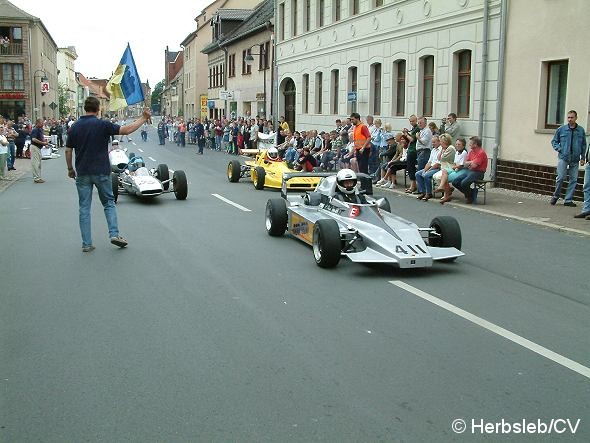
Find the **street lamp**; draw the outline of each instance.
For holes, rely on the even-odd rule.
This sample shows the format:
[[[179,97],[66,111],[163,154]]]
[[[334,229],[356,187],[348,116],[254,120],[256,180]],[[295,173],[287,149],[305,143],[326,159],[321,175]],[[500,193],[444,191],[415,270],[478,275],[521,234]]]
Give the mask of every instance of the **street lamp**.
[[[266,72],[267,68],[266,61],[266,57],[267,53],[265,48],[265,44],[254,44],[248,49],[245,57],[244,58],[244,62],[249,66],[253,65],[254,59],[253,55],[257,55],[261,57],[264,57],[261,64],[263,68],[263,84],[264,106],[264,118],[266,119],[267,100],[266,87]],[[259,46],[261,52],[257,53],[252,53],[251,51],[254,46]]]
[[[35,121],[38,117],[37,98],[37,92],[35,79],[36,79],[38,73],[42,74],[40,78],[40,83],[43,83],[48,81],[47,74],[43,69],[39,69],[35,71],[34,70],[33,78],[34,88],[33,86],[34,94],[33,92],[34,104],[34,119]]]

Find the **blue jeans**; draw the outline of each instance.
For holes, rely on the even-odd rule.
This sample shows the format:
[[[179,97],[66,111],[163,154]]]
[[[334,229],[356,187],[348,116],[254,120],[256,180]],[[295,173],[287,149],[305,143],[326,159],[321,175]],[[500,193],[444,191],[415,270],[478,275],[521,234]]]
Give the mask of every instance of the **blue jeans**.
[[[466,198],[469,198],[473,199],[474,195],[470,188],[475,181],[483,179],[485,173],[477,171],[466,170],[466,172],[453,180],[452,185],[466,196]]]
[[[569,173],[569,181],[565,197],[565,202],[571,202],[573,199],[575,189],[577,181],[579,166],[579,161],[575,161],[569,162],[562,159],[558,159],[556,183],[555,191],[552,197],[557,199],[560,197],[562,185],[565,178]]]
[[[15,141],[9,141],[8,149],[8,153],[7,166],[10,169],[14,167],[15,158],[16,154],[16,146],[14,142]]]
[[[417,151],[417,170],[421,170],[424,169],[425,165],[427,164],[430,157],[430,150],[428,149],[423,149],[419,151]]]
[[[590,213],[590,162],[586,164],[585,168],[584,181],[583,189],[584,197],[584,201],[582,211],[582,213]]]
[[[79,199],[79,222],[82,239],[82,247],[92,245],[91,226],[91,209],[93,186],[97,188],[100,200],[103,206],[109,233],[109,237],[114,237],[119,235],[116,210],[112,188],[111,175],[80,175],[76,177],[76,183]]]
[[[420,193],[432,194],[432,176],[441,170],[438,168],[432,168],[425,172],[424,172],[423,168],[417,172],[416,175],[417,188]]]
[[[158,132],[159,140],[159,144],[161,145],[165,145],[165,142],[166,138],[164,133],[162,132]]]

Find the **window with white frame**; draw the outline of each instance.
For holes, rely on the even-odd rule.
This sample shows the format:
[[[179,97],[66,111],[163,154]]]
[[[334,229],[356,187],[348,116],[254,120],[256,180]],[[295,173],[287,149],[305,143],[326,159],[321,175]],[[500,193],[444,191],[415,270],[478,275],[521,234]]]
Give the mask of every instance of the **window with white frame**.
[[[566,117],[566,110],[565,106],[566,102],[568,67],[568,60],[559,60],[544,63],[545,74],[547,78],[545,100],[545,129],[554,129],[565,123]]]
[[[434,83],[434,56],[425,56],[420,59],[420,81],[419,86],[420,88],[419,93],[421,98],[420,103],[421,107],[420,114],[427,117],[431,117],[433,113]]]
[[[399,116],[405,116],[405,100],[406,78],[406,60],[398,60],[393,64],[392,77],[393,82],[392,85],[392,115]]]
[[[369,89],[371,96],[370,113],[376,116],[381,115],[381,103],[382,97],[381,92],[382,84],[381,86],[382,67],[381,63],[375,63],[371,65],[370,72],[370,81],[371,81]]]
[[[302,100],[303,113],[308,114],[309,112],[309,74],[304,74],[302,79],[303,87],[303,95]]]
[[[350,114],[357,111],[357,99],[358,97],[353,100],[349,100],[348,93],[354,93],[354,95],[358,94],[358,68],[353,66],[348,68],[347,87],[348,85],[347,96],[347,113]]]
[[[323,72],[316,72],[315,77],[315,110],[317,114],[322,114],[323,110]]]
[[[470,114],[470,96],[471,74],[471,64],[472,54],[470,50],[463,50],[455,54],[455,61],[457,66],[456,93],[455,101],[456,100],[457,117],[468,118]]]
[[[278,12],[279,18],[279,37],[280,41],[284,41],[285,39],[285,7],[284,3],[280,3]]]
[[[332,18],[333,22],[337,22],[341,20],[342,14],[342,0],[333,0],[332,4],[333,8]]]
[[[336,69],[331,71],[331,84],[330,103],[330,107],[331,113],[337,115],[339,112],[339,71],[340,70]]]
[[[323,0],[317,0],[317,27],[323,27],[325,23],[325,1]]]
[[[297,28],[298,22],[297,24],[298,8],[298,0],[292,0],[291,23],[291,34],[293,37],[297,36]]]

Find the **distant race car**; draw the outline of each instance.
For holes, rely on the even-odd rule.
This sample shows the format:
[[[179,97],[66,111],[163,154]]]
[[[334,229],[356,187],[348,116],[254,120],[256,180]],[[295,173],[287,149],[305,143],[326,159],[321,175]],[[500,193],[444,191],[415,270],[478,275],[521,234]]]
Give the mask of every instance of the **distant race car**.
[[[163,193],[174,192],[176,199],[181,200],[186,200],[188,193],[188,185],[185,173],[181,170],[175,170],[171,179],[167,164],[159,164],[157,168],[147,169],[142,157],[136,157],[134,153],[127,154],[124,149],[116,148],[109,153],[109,157],[111,164],[111,173],[113,194],[116,202],[118,199],[119,194],[129,194],[144,198],[152,198]]]
[[[251,177],[255,189],[261,190],[265,187],[280,189],[282,185],[282,180],[283,174],[296,172],[288,167],[286,162],[274,160],[269,157],[268,152],[273,148],[260,150],[254,160],[250,160],[242,164],[237,160],[231,160],[228,165],[227,170],[227,175],[230,182],[238,182],[240,178]],[[288,189],[293,190],[313,190],[319,182],[320,178],[312,174],[303,173],[298,176],[287,184]]]
[[[296,238],[312,246],[316,265],[327,268],[337,266],[342,256],[347,256],[351,261],[369,263],[390,263],[402,268],[422,268],[431,267],[434,261],[452,261],[465,254],[460,251],[462,240],[459,224],[452,216],[435,217],[427,228],[420,228],[413,223],[391,213],[389,203],[386,198],[375,199],[371,197],[372,187],[370,176],[358,174],[361,185],[350,198],[357,202],[349,202],[338,189],[337,176],[329,173],[315,174],[321,176],[321,181],[314,191],[296,195],[287,195],[287,181],[299,178],[302,174],[292,173],[283,175],[282,198],[269,199],[266,206],[265,227],[270,236],[282,236],[286,231]]]

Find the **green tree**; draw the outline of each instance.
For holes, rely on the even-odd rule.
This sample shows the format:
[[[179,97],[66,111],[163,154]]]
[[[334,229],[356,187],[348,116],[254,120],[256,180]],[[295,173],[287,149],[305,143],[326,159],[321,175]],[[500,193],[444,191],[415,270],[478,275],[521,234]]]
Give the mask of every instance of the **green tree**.
[[[59,83],[58,86],[59,109],[59,117],[66,117],[71,114],[71,110],[69,109],[68,105],[69,94],[66,85]]]
[[[161,97],[165,84],[165,80],[162,80],[156,84],[152,92],[151,97],[152,111],[155,113],[159,113],[161,109]]]

